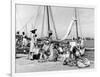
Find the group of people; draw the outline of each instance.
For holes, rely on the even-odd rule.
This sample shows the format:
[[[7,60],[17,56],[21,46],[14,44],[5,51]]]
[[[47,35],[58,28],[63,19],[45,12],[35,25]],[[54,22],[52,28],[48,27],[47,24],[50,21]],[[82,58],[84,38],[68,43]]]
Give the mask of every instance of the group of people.
[[[65,65],[74,66],[81,67],[85,67],[90,66],[90,61],[86,58],[84,56],[85,52],[85,48],[83,42],[83,41],[84,40],[80,39],[77,41],[67,41],[67,43],[56,42],[52,41],[52,34],[51,30],[48,34],[48,38],[44,40],[42,40],[38,38],[37,37],[37,33],[36,35],[37,29],[32,30],[30,31],[31,33],[31,38],[29,42],[30,44],[29,46],[28,59],[32,60],[36,60],[34,59],[38,60],[38,62],[54,61],[54,62],[59,60],[60,61],[64,62],[61,64]],[[26,43],[26,40],[28,40],[26,36],[25,37],[25,33],[23,33],[22,47],[26,46],[28,43]]]
[[[25,53],[28,52],[27,49],[29,46],[30,48],[30,40],[32,39],[26,36],[25,32],[22,32],[22,34],[19,33],[19,30],[16,34],[16,49],[23,49],[24,54]]]

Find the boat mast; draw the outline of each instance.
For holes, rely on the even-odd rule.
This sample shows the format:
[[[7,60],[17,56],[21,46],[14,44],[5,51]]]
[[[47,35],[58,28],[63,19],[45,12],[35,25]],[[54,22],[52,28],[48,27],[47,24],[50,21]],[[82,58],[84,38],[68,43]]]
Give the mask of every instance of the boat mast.
[[[47,9],[47,19],[48,29],[48,33],[50,30],[50,26],[49,17],[49,13],[48,6],[46,7]],[[48,36],[49,36],[49,35],[48,34]]]
[[[76,35],[77,41],[79,36],[78,31],[78,26],[77,15],[77,9],[75,7],[75,19],[76,31]]]
[[[45,12],[45,7],[44,5],[43,17],[42,29],[41,33],[41,37],[45,36],[44,35],[43,33],[44,29],[44,24]]]

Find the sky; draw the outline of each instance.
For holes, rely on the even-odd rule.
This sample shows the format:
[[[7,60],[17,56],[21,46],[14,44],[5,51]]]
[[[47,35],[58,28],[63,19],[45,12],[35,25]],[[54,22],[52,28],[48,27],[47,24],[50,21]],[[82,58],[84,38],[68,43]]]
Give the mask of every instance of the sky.
[[[37,32],[38,36],[41,36],[41,33],[43,21],[43,16],[45,13],[44,22],[44,28],[43,32],[44,30],[43,35],[46,36],[47,34],[47,20],[46,9],[44,14],[44,6],[29,5],[25,5],[24,3],[24,5],[20,4],[19,6],[17,3],[16,8],[16,31],[26,31],[27,28],[27,33],[30,34],[30,31],[34,25],[36,29],[37,27],[38,31]],[[55,24],[56,30],[59,38],[60,38],[64,37],[66,33],[71,21],[72,21],[74,15],[75,9],[76,8],[67,7],[51,6],[52,13]],[[90,8],[91,9],[87,8],[77,8],[78,24],[79,36],[84,37],[94,37],[94,9]],[[75,32],[76,28],[75,30],[75,25],[74,23],[70,36],[68,37],[72,37],[76,35]],[[53,31],[54,31],[53,26],[51,19],[51,16],[50,18],[50,26],[52,30]]]

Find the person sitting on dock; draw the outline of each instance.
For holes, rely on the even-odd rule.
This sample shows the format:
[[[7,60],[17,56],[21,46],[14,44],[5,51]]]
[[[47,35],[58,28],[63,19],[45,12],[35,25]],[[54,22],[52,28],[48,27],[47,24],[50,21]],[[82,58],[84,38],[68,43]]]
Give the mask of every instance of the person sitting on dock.
[[[46,41],[45,39],[44,44],[40,52],[41,53],[40,58],[41,63],[42,62],[47,61],[47,60],[49,56],[50,51],[49,53],[50,44],[48,40]]]
[[[48,60],[51,61],[57,61],[58,57],[58,52],[56,47],[53,42],[52,44],[51,42],[50,47],[50,55]]]

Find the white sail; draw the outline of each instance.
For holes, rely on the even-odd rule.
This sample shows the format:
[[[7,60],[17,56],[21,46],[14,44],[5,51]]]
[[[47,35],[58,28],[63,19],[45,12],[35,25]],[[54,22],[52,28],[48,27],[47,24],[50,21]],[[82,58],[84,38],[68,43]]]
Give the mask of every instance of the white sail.
[[[65,40],[67,38],[71,31],[74,21],[75,20],[72,20],[69,26],[66,34],[61,40]]]

